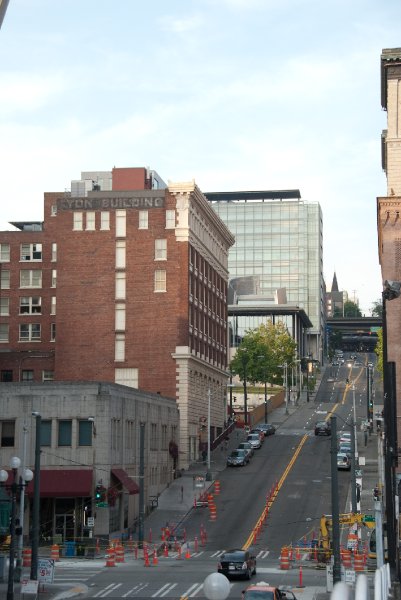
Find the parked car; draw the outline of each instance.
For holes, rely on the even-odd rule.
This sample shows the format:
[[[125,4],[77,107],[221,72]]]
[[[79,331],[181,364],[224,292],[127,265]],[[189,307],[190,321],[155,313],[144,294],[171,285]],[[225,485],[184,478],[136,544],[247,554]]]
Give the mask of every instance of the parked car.
[[[252,457],[254,453],[254,449],[250,443],[251,442],[241,442],[238,446],[238,450],[242,449],[246,451],[248,455],[249,459],[250,458]]]
[[[280,600],[284,598],[288,598],[290,600],[297,600],[293,592],[277,588],[278,587],[271,586],[267,583],[262,581],[255,584],[249,585],[246,589],[242,591],[242,600]]]
[[[343,443],[339,445],[338,449],[338,453],[342,453],[346,454],[350,457],[352,456],[352,452],[351,445],[349,444]]]
[[[337,469],[340,470],[350,470],[351,468],[351,460],[349,455],[345,453],[341,452],[337,452]]]
[[[247,435],[247,440],[252,445],[254,449],[258,449],[261,448],[261,441],[259,433],[251,433]]]
[[[339,435],[339,443],[351,443],[351,432],[341,432]]]
[[[250,434],[258,434],[260,438],[261,443],[265,442],[264,441],[264,438],[265,436],[263,431],[258,427],[254,427],[250,432]]]
[[[233,450],[229,456],[227,458],[227,466],[245,466],[249,461],[249,457],[246,451],[247,450],[240,449],[242,450]]]
[[[252,575],[256,574],[256,556],[252,554],[249,550],[233,549],[222,554],[220,558],[217,569],[218,572],[223,574],[228,578],[241,576],[249,580]]]
[[[331,434],[331,427],[329,422],[325,421],[319,421],[315,423],[315,428],[314,432],[316,436],[319,435],[325,435],[330,436]]]
[[[275,426],[272,424],[268,423],[265,423],[258,425],[258,427],[264,433],[265,437],[271,435],[275,434],[276,430]]]

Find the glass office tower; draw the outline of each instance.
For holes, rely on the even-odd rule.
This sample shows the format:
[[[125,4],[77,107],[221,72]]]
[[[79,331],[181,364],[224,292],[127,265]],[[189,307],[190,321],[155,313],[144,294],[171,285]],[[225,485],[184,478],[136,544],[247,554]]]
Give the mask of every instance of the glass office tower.
[[[265,297],[273,297],[276,289],[285,288],[288,304],[303,308],[313,324],[313,328],[309,331],[309,351],[314,358],[322,361],[322,336],[324,317],[323,242],[323,228],[321,207],[318,203],[302,201],[298,189],[278,191],[208,193],[206,195],[216,212],[235,236],[235,243],[229,252],[229,266],[230,279],[248,276],[257,276],[258,284],[258,295]]]

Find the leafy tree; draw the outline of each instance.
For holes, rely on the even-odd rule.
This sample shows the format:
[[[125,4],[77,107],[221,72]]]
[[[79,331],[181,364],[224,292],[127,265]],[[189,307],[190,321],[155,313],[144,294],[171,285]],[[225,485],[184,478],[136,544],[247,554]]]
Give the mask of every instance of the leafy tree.
[[[381,300],[377,300],[373,302],[371,312],[372,316],[382,318],[383,314],[383,307],[382,302]]]
[[[377,362],[376,367],[382,378],[383,378],[383,333],[382,328],[380,328],[377,333],[378,340],[375,348],[375,352],[377,356]]]
[[[284,372],[283,366],[286,362],[289,368],[295,364],[296,341],[290,336],[283,322],[273,324],[270,320],[266,324],[262,324],[256,329],[247,331],[243,339],[241,344],[238,348],[235,357],[231,360],[230,368],[233,373],[238,375],[243,382],[246,375],[246,380],[251,383],[270,381],[273,379],[279,384],[283,384]]]
[[[357,304],[354,302],[347,300],[344,304],[344,317],[362,317],[362,314]]]

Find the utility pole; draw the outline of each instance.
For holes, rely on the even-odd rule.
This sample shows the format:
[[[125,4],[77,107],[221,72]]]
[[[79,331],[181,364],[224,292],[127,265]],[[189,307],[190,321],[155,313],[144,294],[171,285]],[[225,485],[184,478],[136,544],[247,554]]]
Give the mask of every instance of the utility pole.
[[[332,527],[333,557],[334,561],[333,566],[333,583],[335,584],[341,580],[340,538],[339,511],[338,481],[337,460],[337,420],[335,416],[330,417],[331,425],[331,493],[332,515]]]
[[[144,474],[145,470],[144,467],[145,459],[144,461],[145,431],[145,422],[140,422],[140,428],[139,451],[139,513],[138,536],[138,541],[141,547],[143,543],[144,539],[144,522],[145,514],[144,497],[145,499],[144,488],[145,481]]]

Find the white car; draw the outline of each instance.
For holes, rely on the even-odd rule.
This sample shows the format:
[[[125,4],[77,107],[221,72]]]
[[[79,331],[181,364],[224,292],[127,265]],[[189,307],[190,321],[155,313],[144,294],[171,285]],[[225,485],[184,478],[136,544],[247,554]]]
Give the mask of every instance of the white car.
[[[255,434],[249,434],[246,441],[250,443],[251,444],[253,448],[258,449],[261,447],[261,442],[259,434],[253,433]]]

